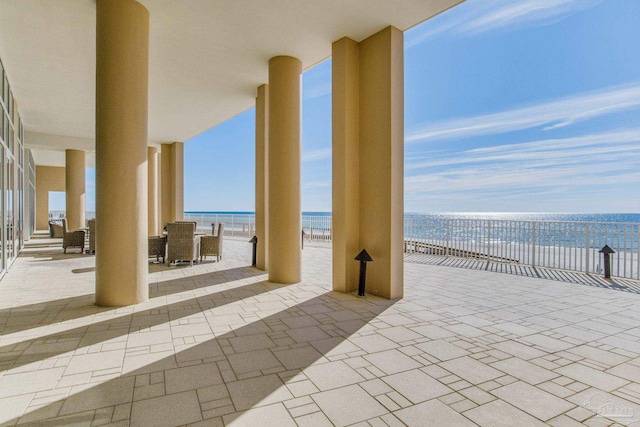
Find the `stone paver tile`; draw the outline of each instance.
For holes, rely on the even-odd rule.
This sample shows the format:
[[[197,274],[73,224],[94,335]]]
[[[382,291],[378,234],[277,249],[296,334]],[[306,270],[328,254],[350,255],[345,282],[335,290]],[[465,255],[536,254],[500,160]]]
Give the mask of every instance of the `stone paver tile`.
[[[440,363],[439,366],[451,372],[461,378],[475,385],[503,376],[503,373],[468,356],[465,356],[460,358]]]
[[[378,402],[357,385],[352,385],[345,387],[315,394],[311,396],[321,409],[326,416],[338,427],[349,425],[386,414],[387,410]]]
[[[388,375],[421,367],[422,365],[410,357],[407,356],[397,350],[394,349],[363,356],[363,357],[376,367]]]
[[[91,384],[72,387],[69,397],[65,401],[60,411],[60,415],[72,414],[78,412],[106,407],[130,402],[133,395],[134,381],[134,377],[124,377],[98,384]]]
[[[423,336],[403,326],[397,326],[378,330],[379,334],[397,343],[423,338]]]
[[[606,371],[608,373],[623,378],[628,379],[636,383],[640,383],[640,367],[634,364],[628,363],[623,363]],[[593,385],[597,387],[598,386],[594,384],[590,384]]]
[[[559,374],[515,357],[490,364],[495,368],[498,369],[514,377],[525,381],[534,385],[550,380],[559,376]]]
[[[4,424],[13,419],[18,419],[29,405],[34,394],[26,394],[24,395],[16,396],[0,399],[0,424]]]
[[[542,427],[546,424],[526,413],[501,400],[494,400],[494,401],[464,412],[464,415],[469,418],[474,422],[483,427],[501,427],[524,426],[534,427],[538,426]]]
[[[119,350],[113,351],[85,354],[83,355],[73,355],[65,370],[65,375],[70,375],[87,372],[96,371],[113,368],[118,368],[122,367],[125,351],[123,350]]]
[[[171,334],[174,339],[179,338],[189,337],[193,337],[199,335],[211,335],[212,331],[208,323],[204,322],[202,323],[192,323],[180,325],[171,325]]]
[[[592,330],[588,330],[571,325],[554,329],[553,333],[554,332],[559,334],[577,339],[581,341],[586,342],[596,341],[607,336],[607,335]]]
[[[368,353],[373,353],[381,351],[393,349],[398,347],[398,344],[380,335],[375,334],[365,336],[352,338],[349,340],[363,350]]]
[[[281,403],[250,409],[246,411],[225,415],[222,417],[225,425],[230,425],[234,427],[253,427],[257,426],[266,427],[296,427],[296,423],[285,408]]]
[[[313,341],[331,337],[318,327],[314,326],[309,327],[301,328],[286,330],[286,333],[294,340],[299,343]]]
[[[614,366],[625,362],[630,359],[626,357],[609,351],[605,351],[598,348],[593,347],[586,345],[582,345],[566,350],[566,351],[610,366]]]
[[[295,418],[295,422],[297,423],[298,427],[333,427],[333,425],[329,419],[321,412],[316,412],[311,414],[300,416]]]
[[[617,376],[611,375],[579,363],[572,363],[572,364],[556,369],[556,372],[565,376],[595,387],[605,391],[612,391],[630,382]]]
[[[0,399],[15,395],[19,395],[31,392],[36,392],[55,388],[62,375],[65,368],[57,368],[38,371],[15,373],[6,373],[0,377]]]
[[[625,425],[632,425],[640,423],[640,404],[631,401],[604,391],[592,387],[575,394],[566,399],[596,414],[596,415],[590,419],[602,423],[607,419]]]
[[[564,341],[544,335],[540,334],[535,334],[520,338],[520,340],[531,344],[536,345],[548,351],[552,352],[556,352],[568,349],[574,347],[574,345]]]
[[[342,361],[336,361],[312,366],[304,370],[304,374],[322,391],[332,389],[349,385],[364,381],[364,378],[353,369]]]
[[[362,350],[352,343],[340,337],[333,337],[320,340],[310,341],[309,343],[326,357],[334,355],[339,355],[356,352]]]
[[[412,327],[411,330],[431,339],[441,339],[456,336],[455,332],[440,327],[435,325],[423,325],[425,326]]]
[[[165,373],[166,394],[171,394],[189,390],[193,390],[222,383],[223,381],[217,366],[215,363],[207,363],[203,364],[168,370]]]
[[[561,415],[559,416],[547,421],[547,424],[554,427],[584,427],[584,424],[573,419],[565,415]],[[601,421],[601,426],[607,426],[609,422],[605,423]]]
[[[541,357],[546,355],[548,353],[535,348],[516,341],[505,341],[497,343],[490,345],[499,350],[517,357],[521,359],[528,360]]]
[[[496,399],[494,396],[486,392],[478,387],[470,387],[457,392],[479,405],[484,405],[484,404]]]
[[[320,353],[310,346],[306,346],[297,348],[279,351],[274,351],[272,352],[287,370],[298,369],[304,368],[311,365],[316,362],[324,359]]]
[[[442,361],[445,361],[468,355],[469,352],[461,348],[442,339],[440,339],[414,345],[419,349],[433,356]]]
[[[619,335],[609,336],[598,340],[599,343],[603,343],[635,353],[640,354],[640,343],[634,340],[625,338]]]
[[[294,397],[280,379],[277,375],[268,375],[227,383],[228,390],[236,410],[245,410],[257,406],[262,406],[291,399]]]
[[[475,424],[435,398],[429,401],[400,410],[393,413],[404,423],[410,427],[439,427],[443,426],[452,427],[470,427],[475,426]]]
[[[292,394],[296,397],[306,396],[315,393],[319,391],[317,387],[309,380],[305,380],[287,384],[287,387]]]
[[[451,389],[431,377],[420,370],[413,370],[387,376],[382,378],[384,382],[415,404],[421,402],[451,393]]]
[[[233,348],[236,353],[259,350],[267,349],[276,346],[274,342],[265,334],[256,334],[252,335],[237,337],[233,337],[229,339],[229,342]]]
[[[368,381],[362,382],[359,385],[372,396],[378,396],[378,395],[391,392],[392,390],[387,384],[380,379],[376,378]]]
[[[521,381],[519,381],[502,387],[498,389],[493,390],[492,394],[509,403],[517,408],[526,412],[544,421],[548,420],[573,408],[573,404]]]
[[[275,357],[270,350],[258,350],[247,352],[227,355],[228,360],[236,374],[240,374],[262,370],[273,368],[281,366],[280,362]]]
[[[157,344],[162,343],[172,343],[172,336],[170,330],[162,330],[158,331],[136,332],[128,335],[126,347],[131,348],[142,346],[148,346]]]

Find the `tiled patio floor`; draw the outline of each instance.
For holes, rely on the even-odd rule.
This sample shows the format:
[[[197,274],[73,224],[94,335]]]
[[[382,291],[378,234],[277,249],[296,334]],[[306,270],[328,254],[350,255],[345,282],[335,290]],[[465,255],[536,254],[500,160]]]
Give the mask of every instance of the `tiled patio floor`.
[[[432,426],[640,425],[640,295],[571,283],[435,265],[405,264],[405,298],[399,301],[334,293],[330,289],[330,250],[305,247],[303,283],[285,287],[267,282],[265,273],[248,267],[251,246],[245,241],[225,240],[225,259],[191,267],[150,266],[150,301],[118,310],[93,306],[94,258],[87,255],[63,255],[61,249],[46,246],[49,240],[33,240],[41,246],[26,249],[0,284],[0,424],[60,425],[347,426]]]

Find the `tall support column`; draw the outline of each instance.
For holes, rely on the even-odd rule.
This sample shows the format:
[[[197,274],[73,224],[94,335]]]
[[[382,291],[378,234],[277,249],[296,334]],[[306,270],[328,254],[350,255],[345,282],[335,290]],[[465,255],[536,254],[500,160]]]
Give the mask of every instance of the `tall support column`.
[[[256,141],[255,166],[255,213],[257,245],[257,254],[256,267],[262,270],[266,270],[268,263],[268,225],[269,221],[268,216],[268,137],[268,116],[269,94],[268,85],[262,85],[257,89],[256,108],[256,115],[255,119],[256,129],[255,135]]]
[[[161,200],[161,225],[163,228],[166,223],[184,220],[184,166],[183,143],[179,142],[169,144],[162,144],[161,159],[161,186],[163,194]]]
[[[49,191],[65,191],[65,168],[61,167],[41,166],[36,166],[36,230],[48,230],[49,214]]]
[[[159,157],[157,147],[147,147],[148,159],[148,233],[150,236],[159,235],[159,215],[158,192],[158,163]]]
[[[334,247],[333,251],[334,289],[338,291],[350,291],[356,288],[357,276],[354,270],[358,263],[353,259],[361,249],[365,248],[374,260],[369,264],[366,286],[367,293],[393,299],[402,297],[403,293],[404,141],[404,100],[403,33],[394,27],[387,28],[358,43],[344,38],[333,44],[333,136],[334,140],[333,181]],[[354,251],[355,229],[358,230],[358,245]],[[359,201],[350,200],[350,194]],[[356,122],[359,130],[352,129]]]
[[[85,190],[85,152],[81,150],[66,149],[65,152],[65,175],[66,217],[69,230],[76,230],[85,226],[86,191]]]
[[[332,45],[332,167],[332,215],[333,289],[340,292],[349,292],[357,289],[358,279],[358,263],[352,260],[360,250],[359,233],[359,188],[360,184],[359,163],[359,44],[349,38],[343,38]]]
[[[300,88],[301,62],[296,58],[285,56],[278,56],[269,60],[269,102],[268,125],[269,129],[268,168],[268,219],[269,238],[268,245],[268,265],[269,281],[287,284],[295,283],[301,281],[301,142],[300,138],[301,108]]]
[[[147,144],[149,33],[149,13],[142,5],[133,0],[97,0],[96,87],[96,236],[96,304],[103,306],[122,306],[138,303],[148,299],[147,231]]]

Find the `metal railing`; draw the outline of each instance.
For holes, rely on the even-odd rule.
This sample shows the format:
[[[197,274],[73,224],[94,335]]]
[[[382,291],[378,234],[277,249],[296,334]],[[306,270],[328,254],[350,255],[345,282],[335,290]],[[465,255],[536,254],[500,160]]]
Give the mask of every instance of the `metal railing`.
[[[252,214],[228,214],[184,213],[184,221],[195,221],[197,224],[197,230],[203,232],[211,232],[211,223],[224,223],[224,234],[228,236],[251,237],[255,234],[255,216]]]
[[[404,220],[405,252],[476,258],[496,261],[598,274],[604,270],[603,256],[599,251],[606,244],[616,252],[611,255],[611,272],[613,276],[640,280],[640,224],[635,223],[544,221],[454,218],[408,215]],[[202,232],[210,232],[212,222],[225,223],[225,235],[251,238],[255,233],[255,216],[251,214],[227,214],[185,213],[184,220],[197,222],[197,229]],[[303,215],[301,219],[304,240],[330,243],[332,238],[332,217]],[[64,218],[64,211],[51,211],[48,216],[53,220]],[[87,219],[95,216],[95,212],[86,212]]]
[[[474,258],[590,273],[600,273],[604,270],[602,254],[598,251],[606,244],[616,252],[612,256],[611,272],[613,276],[635,279],[640,279],[640,252],[637,245],[640,240],[640,224],[634,223],[573,222],[553,221],[499,220],[454,218],[405,217],[405,251],[448,256],[470,257]]]

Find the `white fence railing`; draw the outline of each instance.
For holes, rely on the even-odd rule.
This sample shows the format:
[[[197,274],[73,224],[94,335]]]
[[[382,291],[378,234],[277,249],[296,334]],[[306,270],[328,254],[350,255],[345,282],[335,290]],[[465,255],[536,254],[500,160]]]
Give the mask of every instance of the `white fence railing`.
[[[184,213],[184,221],[196,221],[198,231],[211,232],[211,223],[224,223],[224,234],[229,236],[252,237],[255,233],[255,216],[251,214],[219,214],[197,213]]]
[[[411,217],[405,217],[405,250],[411,252],[420,252],[440,255],[469,257],[489,259],[496,261],[513,262],[531,266],[537,266],[591,273],[600,273],[604,270],[603,255],[599,251],[606,244],[616,252],[611,255],[611,275],[619,277],[640,279],[640,252],[637,245],[640,240],[640,224],[629,223],[573,222],[549,221],[500,220],[454,218]]]
[[[598,251],[606,244],[616,252],[611,255],[611,275],[618,277],[640,279],[640,223],[581,222],[477,219],[463,218],[445,218],[410,215],[404,218],[405,251],[446,256],[471,257],[496,261],[598,274],[604,272],[603,255]],[[185,213],[184,220],[197,222],[197,230],[206,232],[211,229],[211,223],[225,223],[225,235],[251,238],[255,233],[255,216],[251,214],[227,214]],[[332,238],[332,217],[303,215],[301,219],[304,240],[330,242]],[[52,220],[64,218],[64,211],[50,211],[49,216]],[[95,212],[86,212],[87,219],[95,217]]]

